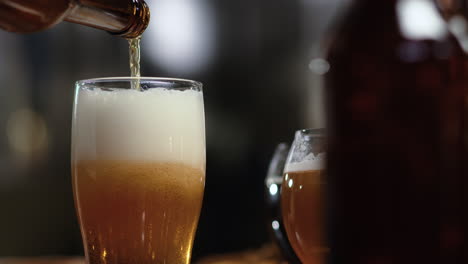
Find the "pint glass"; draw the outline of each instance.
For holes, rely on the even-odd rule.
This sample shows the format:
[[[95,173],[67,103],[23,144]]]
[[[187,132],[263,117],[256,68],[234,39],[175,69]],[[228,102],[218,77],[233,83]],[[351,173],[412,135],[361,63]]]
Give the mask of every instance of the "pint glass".
[[[75,201],[85,250],[87,264],[140,264],[159,263],[186,264],[190,262],[191,251],[202,202],[205,178],[205,138],[202,87],[200,83],[188,80],[155,78],[104,78],[77,81],[73,115],[72,142],[72,174]],[[134,81],[140,82],[141,89],[137,90],[131,88]]]
[[[286,162],[283,179],[281,195],[281,204],[284,224],[288,238],[295,252],[303,264],[325,264],[329,250],[326,241],[326,195],[325,191],[326,177],[324,169],[325,163],[325,139],[324,130],[320,129],[313,130],[309,129],[297,131]]]

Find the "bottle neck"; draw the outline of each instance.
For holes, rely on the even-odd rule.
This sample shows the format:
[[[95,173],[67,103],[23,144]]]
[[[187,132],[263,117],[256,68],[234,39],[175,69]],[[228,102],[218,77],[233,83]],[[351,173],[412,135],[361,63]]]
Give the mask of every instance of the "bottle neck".
[[[147,5],[143,0],[82,0],[77,2],[67,15],[64,20],[70,22],[88,26],[107,31],[112,34],[126,38],[134,38],[140,36],[144,31],[148,25],[150,17],[149,7]]]

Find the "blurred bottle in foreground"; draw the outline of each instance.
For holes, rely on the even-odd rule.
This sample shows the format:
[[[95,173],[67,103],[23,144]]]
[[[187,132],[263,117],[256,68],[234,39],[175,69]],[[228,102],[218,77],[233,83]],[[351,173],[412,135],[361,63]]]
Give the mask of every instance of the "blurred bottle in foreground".
[[[457,264],[468,263],[468,165],[468,102],[466,58],[458,43],[449,32],[432,0],[355,0],[344,20],[328,46],[328,58],[330,69],[325,78],[328,102],[329,154],[328,158],[329,200],[332,208],[329,238],[331,249],[332,263],[363,264],[383,263],[448,263]]]
[[[0,28],[8,31],[24,33],[40,31],[48,28],[64,20],[70,22],[84,25],[104,30],[116,35],[128,38],[134,38],[140,36],[146,28],[149,22],[150,15],[148,5],[142,0],[35,0],[0,0]]]

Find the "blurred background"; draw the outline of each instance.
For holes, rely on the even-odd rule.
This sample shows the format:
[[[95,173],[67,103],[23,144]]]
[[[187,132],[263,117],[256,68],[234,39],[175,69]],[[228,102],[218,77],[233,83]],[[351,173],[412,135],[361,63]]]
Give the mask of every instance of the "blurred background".
[[[152,21],[142,40],[142,75],[194,79],[204,83],[207,137],[207,177],[204,203],[194,249],[194,259],[213,254],[259,248],[270,240],[264,208],[264,179],[273,150],[279,142],[291,142],[295,130],[308,127],[324,127],[322,77],[329,67],[323,56],[323,42],[330,27],[347,4],[349,0],[261,0],[239,1],[189,0],[148,0],[152,14]],[[22,35],[0,31],[0,153],[0,256],[75,255],[82,254],[82,246],[73,201],[70,170],[70,144],[71,114],[75,80],[91,78],[129,75],[128,46],[126,40],[112,36],[104,32],[68,23],[62,23],[44,32]]]
[[[276,145],[281,142],[292,142],[294,131],[303,128],[317,128],[326,126],[324,116],[322,77],[330,68],[324,57],[325,41],[330,35],[330,28],[339,18],[351,0],[260,0],[238,1],[190,0],[147,0],[152,13],[151,22],[142,39],[142,76],[174,77],[198,80],[204,84],[207,148],[207,177],[204,202],[193,253],[194,260],[210,255],[261,248],[270,241],[264,197],[264,181],[271,156]],[[71,116],[75,81],[92,77],[129,76],[128,49],[127,41],[101,31],[64,22],[48,30],[32,34],[16,34],[0,31],[0,211],[0,256],[32,256],[55,255],[73,256],[84,254],[73,202],[70,167],[70,144]],[[430,31],[432,26],[419,15],[433,8],[408,0],[403,14],[411,28]],[[468,51],[467,22],[456,18],[449,21],[449,26],[458,37],[464,49]],[[403,55],[420,53],[412,49]],[[448,5],[454,1],[439,1]]]

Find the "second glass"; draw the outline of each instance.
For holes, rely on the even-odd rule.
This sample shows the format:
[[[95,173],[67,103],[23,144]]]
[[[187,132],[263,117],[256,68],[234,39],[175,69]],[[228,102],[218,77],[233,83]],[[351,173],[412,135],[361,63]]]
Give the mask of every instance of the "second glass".
[[[280,194],[283,177],[284,166],[289,152],[289,145],[286,143],[280,143],[276,148],[270,163],[265,181],[265,200],[268,211],[268,228],[275,243],[279,248],[282,255],[289,264],[293,264],[300,263],[287,238],[282,216],[280,202]]]
[[[325,135],[323,129],[308,129],[297,131],[286,161],[281,192],[281,205],[284,224],[289,241],[295,252],[303,264],[325,264],[329,251],[326,240],[326,197],[325,188],[326,180],[324,166],[325,168]]]
[[[87,264],[115,264],[120,263],[133,264],[166,263],[189,264],[192,247],[203,198],[205,175],[205,136],[202,85],[198,82],[176,79],[140,78],[141,90],[131,89],[132,78],[102,78],[77,82],[74,106],[72,138],[72,170],[75,199],[84,245]]]

